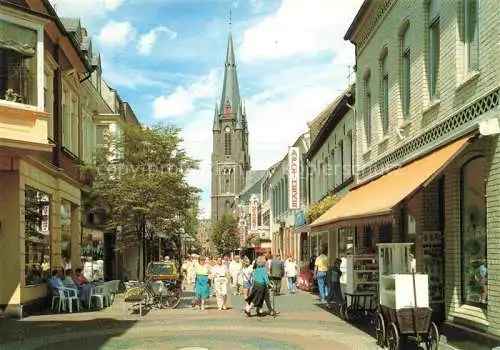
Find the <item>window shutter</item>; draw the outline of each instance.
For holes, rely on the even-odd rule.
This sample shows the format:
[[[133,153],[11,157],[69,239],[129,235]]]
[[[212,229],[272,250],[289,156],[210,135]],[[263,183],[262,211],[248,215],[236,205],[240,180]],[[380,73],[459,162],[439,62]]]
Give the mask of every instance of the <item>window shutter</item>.
[[[478,15],[478,1],[476,0],[466,0],[467,2],[467,17],[468,23],[469,25],[467,29],[468,31],[467,40],[469,43],[474,41],[477,33],[476,30]]]
[[[465,43],[465,1],[469,1],[467,0],[457,0],[457,21],[459,29],[459,35],[460,41]]]

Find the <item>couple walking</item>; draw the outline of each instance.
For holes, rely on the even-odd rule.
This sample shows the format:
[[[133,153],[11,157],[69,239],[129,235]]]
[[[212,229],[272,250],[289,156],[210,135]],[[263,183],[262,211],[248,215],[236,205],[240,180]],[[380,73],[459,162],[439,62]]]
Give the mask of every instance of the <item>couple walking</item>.
[[[227,310],[227,286],[229,279],[229,270],[221,257],[219,257],[214,265],[210,267],[205,258],[200,257],[199,264],[196,272],[195,289],[195,295],[201,310],[205,310],[205,304],[211,293],[211,287],[213,287],[215,291],[218,309],[221,310]]]
[[[270,293],[269,289],[272,288],[276,291],[281,282],[283,275],[283,267],[281,264],[281,274],[276,268],[274,276],[271,271],[273,262],[269,263],[264,255],[260,255],[256,260],[254,264],[254,269],[252,275],[252,282],[250,294],[248,296],[245,300],[246,304],[244,311],[250,317],[252,308],[256,308],[258,317],[266,314],[262,312],[263,303],[265,302],[270,314],[274,316],[278,315],[270,301]],[[279,265],[280,260],[279,259],[275,262],[275,266]]]

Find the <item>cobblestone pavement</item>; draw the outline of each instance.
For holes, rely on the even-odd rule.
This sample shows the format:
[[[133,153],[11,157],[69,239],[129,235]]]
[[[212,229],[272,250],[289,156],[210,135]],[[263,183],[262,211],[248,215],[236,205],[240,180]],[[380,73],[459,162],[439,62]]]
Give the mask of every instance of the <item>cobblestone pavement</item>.
[[[190,293],[186,293],[180,306],[174,310],[151,310],[141,317],[133,314],[125,314],[125,304],[118,298],[112,306],[102,311],[32,316],[20,321],[10,319],[0,320],[0,350],[19,349],[69,349],[73,350],[86,349],[154,349],[216,350],[263,349],[269,350],[332,349],[377,349],[374,339],[367,334],[318,307],[316,298],[306,293],[301,292],[295,295],[282,295],[275,298],[276,308],[280,313],[277,318],[267,317],[247,317],[241,311],[242,304],[241,297],[230,295],[229,300],[231,310],[219,311],[215,305],[215,298],[211,298],[206,311],[193,310],[190,305]]]

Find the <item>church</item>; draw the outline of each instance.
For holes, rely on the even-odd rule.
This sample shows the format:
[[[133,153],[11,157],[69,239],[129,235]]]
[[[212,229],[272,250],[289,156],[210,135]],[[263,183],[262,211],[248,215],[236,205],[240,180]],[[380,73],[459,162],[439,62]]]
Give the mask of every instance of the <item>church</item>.
[[[211,221],[218,221],[225,214],[235,213],[238,195],[246,186],[247,175],[251,168],[248,143],[249,135],[245,105],[240,96],[232,35],[229,31],[222,93],[220,103],[215,108],[213,124],[213,145],[211,161],[212,168],[211,195]]]

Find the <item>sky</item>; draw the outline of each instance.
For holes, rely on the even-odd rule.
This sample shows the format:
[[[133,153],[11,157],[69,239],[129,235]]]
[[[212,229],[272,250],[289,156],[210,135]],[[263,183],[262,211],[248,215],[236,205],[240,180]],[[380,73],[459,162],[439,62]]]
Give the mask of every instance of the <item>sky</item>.
[[[251,164],[253,170],[266,169],[284,157],[288,148],[303,133],[307,131],[307,122],[313,119],[353,81],[354,46],[342,39],[363,0],[50,0],[61,17],[80,17],[92,40],[93,50],[101,53],[104,80],[129,103],[141,122],[147,124],[164,123],[182,127],[183,145],[192,157],[200,160],[200,169],[189,174],[189,183],[202,189],[200,206],[202,216],[208,218],[210,214],[210,161],[212,146],[212,126],[215,104],[220,99],[229,25],[229,13],[231,12],[231,28],[235,49],[241,98],[245,101],[248,121]]]

